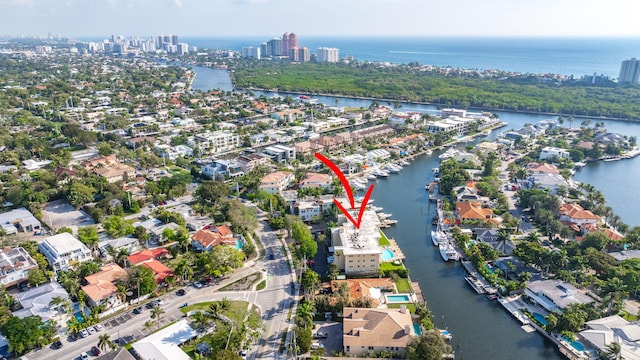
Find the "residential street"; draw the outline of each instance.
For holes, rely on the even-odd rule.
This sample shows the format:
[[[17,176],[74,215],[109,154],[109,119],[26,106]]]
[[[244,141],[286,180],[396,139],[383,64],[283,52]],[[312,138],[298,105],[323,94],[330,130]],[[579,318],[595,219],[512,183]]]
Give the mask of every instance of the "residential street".
[[[265,257],[256,261],[249,261],[241,268],[218,284],[202,288],[187,287],[185,296],[178,296],[173,292],[162,297],[163,303],[161,307],[167,312],[161,315],[161,327],[184,316],[178,308],[185,303],[192,304],[206,301],[219,300],[226,297],[232,300],[241,300],[256,304],[261,310],[265,330],[257,343],[252,345],[249,351],[249,359],[281,359],[279,350],[283,331],[289,327],[288,314],[290,306],[294,300],[292,283],[293,277],[283,248],[276,235],[264,222],[260,220],[260,227],[257,231],[265,247]],[[57,360],[77,359],[82,351],[90,352],[91,347],[97,345],[99,336],[105,333],[109,334],[112,341],[124,336],[132,336],[138,339],[149,334],[144,329],[144,323],[150,319],[150,310],[146,309],[140,314],[132,313],[135,306],[131,306],[126,313],[102,322],[105,330],[74,341],[62,338],[63,348],[56,350],[47,348],[28,354],[29,358]],[[255,272],[264,272],[267,279],[266,289],[259,291],[219,292],[219,289]],[[270,252],[275,255],[272,261],[269,256]]]

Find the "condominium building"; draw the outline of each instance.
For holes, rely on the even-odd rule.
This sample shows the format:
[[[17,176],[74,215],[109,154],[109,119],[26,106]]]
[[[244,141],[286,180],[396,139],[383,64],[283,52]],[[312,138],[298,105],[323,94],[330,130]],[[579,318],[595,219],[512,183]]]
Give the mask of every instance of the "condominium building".
[[[339,60],[339,49],[335,48],[323,47],[321,47],[317,49],[317,61],[320,62],[338,62]]]
[[[236,149],[240,144],[240,139],[238,135],[233,133],[228,132],[219,130],[220,131],[208,132],[196,135],[195,139],[201,142],[203,146],[199,148],[208,148],[211,153],[218,153]]]
[[[282,54],[286,55],[290,55],[289,54],[290,49],[297,48],[298,46],[298,42],[297,35],[294,33],[284,33],[282,37]]]
[[[274,173],[269,174],[262,178],[260,184],[259,189],[267,192],[272,194],[276,194],[284,190],[293,182],[294,178],[294,174],[290,172],[279,171]]]
[[[242,57],[245,58],[253,58],[260,59],[261,57],[261,49],[258,47],[248,46],[250,47],[243,47],[242,50]]]
[[[71,234],[64,232],[62,233],[45,238],[43,242],[38,245],[40,251],[46,258],[54,270],[54,271],[65,270],[69,268],[72,262],[82,262],[89,261],[93,259],[91,252],[86,246]]]
[[[362,216],[359,230],[343,215],[338,216],[338,222],[339,226],[331,230],[331,242],[334,253],[334,259],[333,263],[348,276],[354,275],[358,276],[375,275],[379,272],[382,251],[379,245],[379,241],[381,234],[379,229],[380,223],[379,219],[375,212],[370,210],[365,210]],[[357,210],[350,210],[351,215],[354,219],[358,218]],[[356,205],[356,209],[359,209],[359,205]]]
[[[283,54],[282,39],[278,38],[273,38],[267,42],[266,51],[265,55],[268,56],[282,56]]]
[[[622,62],[618,79],[618,83],[640,83],[640,60],[635,58],[631,58],[633,59],[626,60]]]

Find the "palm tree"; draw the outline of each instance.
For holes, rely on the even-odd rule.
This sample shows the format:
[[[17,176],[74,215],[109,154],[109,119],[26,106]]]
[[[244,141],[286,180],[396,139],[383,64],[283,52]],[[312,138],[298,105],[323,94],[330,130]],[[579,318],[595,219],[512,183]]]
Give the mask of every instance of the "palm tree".
[[[614,341],[609,344],[606,347],[607,350],[605,354],[606,354],[606,359],[613,360],[623,360],[623,358],[621,354],[621,345],[617,342]]]
[[[123,267],[127,267],[128,263],[129,250],[123,248],[119,250],[115,258],[116,263]]]
[[[154,325],[153,321],[149,320],[144,323],[144,329],[146,330],[150,330],[153,326]]]
[[[191,318],[196,329],[203,329],[207,327],[208,327],[212,320],[211,319],[210,314],[206,312],[200,311],[201,312],[197,312],[191,316]]]
[[[104,352],[106,352],[106,348],[109,347],[109,348],[113,348],[114,346],[113,342],[110,340],[110,336],[106,333],[99,336],[99,341],[97,346]]]
[[[151,311],[151,318],[153,319],[157,319],[157,326],[159,330],[160,325],[160,321],[161,315],[165,313],[165,310],[163,309],[159,306],[155,306]]]
[[[219,301],[221,310],[227,311],[229,310],[231,306],[231,301],[226,297],[224,297]]]
[[[221,306],[219,302],[214,302],[210,305],[209,310],[210,308],[210,315],[214,318],[218,318],[220,314],[221,308]]]
[[[605,284],[601,294],[603,299],[603,304],[607,305],[606,309],[607,309],[606,313],[609,315],[613,309],[619,306],[623,299],[627,296],[626,287],[625,283],[621,279],[614,277],[607,280]]]
[[[298,325],[302,327],[307,328],[313,324],[313,314],[315,310],[315,306],[313,302],[309,301],[306,301],[299,304],[296,311],[296,321]]]

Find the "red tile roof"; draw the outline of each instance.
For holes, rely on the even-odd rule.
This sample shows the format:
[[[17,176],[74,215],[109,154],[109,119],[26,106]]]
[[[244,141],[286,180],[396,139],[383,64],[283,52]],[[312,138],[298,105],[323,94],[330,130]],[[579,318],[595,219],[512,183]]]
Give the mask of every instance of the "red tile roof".
[[[173,276],[174,275],[172,270],[160,262],[154,259],[155,260],[147,261],[140,265],[148,268],[152,270],[156,279],[156,283],[159,284],[164,283],[165,279],[169,276]]]
[[[203,229],[198,231],[192,235],[191,239],[198,242],[205,248],[216,246],[222,244],[235,245],[236,241],[234,237],[231,229],[228,225],[224,224],[210,229]]]
[[[159,248],[149,249],[143,250],[139,252],[129,255],[128,258],[129,263],[135,265],[154,259],[164,256],[168,255],[168,251],[164,248],[160,247]]]

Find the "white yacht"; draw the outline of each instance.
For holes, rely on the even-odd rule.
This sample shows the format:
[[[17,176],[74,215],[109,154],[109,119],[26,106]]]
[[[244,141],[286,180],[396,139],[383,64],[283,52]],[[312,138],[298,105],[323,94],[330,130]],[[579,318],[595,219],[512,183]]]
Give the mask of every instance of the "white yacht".
[[[389,173],[381,169],[376,169],[372,171],[372,174],[379,178],[385,178],[389,176]]]
[[[401,160],[400,159],[399,164],[405,166],[406,166],[411,164],[407,161],[405,160]]]
[[[448,240],[447,235],[443,232],[440,230],[432,230],[431,232],[431,236],[432,242],[435,246],[439,246],[440,243],[447,242]]]
[[[446,241],[447,242],[441,243],[439,245],[439,251],[444,261],[457,261],[461,258],[459,254],[450,242]]]
[[[390,173],[399,173],[401,169],[402,168],[400,168],[393,164],[387,164],[384,168],[383,170],[387,171]]]

